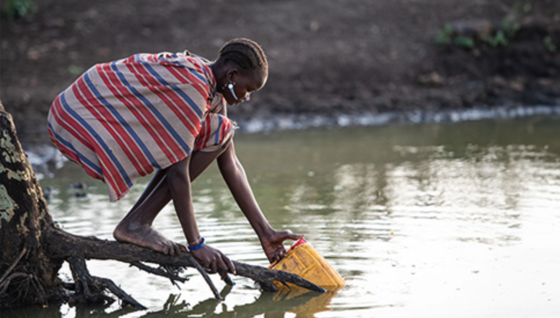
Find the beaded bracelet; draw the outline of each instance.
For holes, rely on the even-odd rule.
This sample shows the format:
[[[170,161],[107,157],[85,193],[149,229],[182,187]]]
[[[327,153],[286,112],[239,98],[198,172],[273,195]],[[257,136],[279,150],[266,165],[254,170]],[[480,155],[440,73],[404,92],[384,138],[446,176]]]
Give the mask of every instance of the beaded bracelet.
[[[202,236],[201,238],[201,242],[198,245],[194,246],[190,246],[187,248],[191,251],[194,251],[199,249],[205,246],[205,240]]]

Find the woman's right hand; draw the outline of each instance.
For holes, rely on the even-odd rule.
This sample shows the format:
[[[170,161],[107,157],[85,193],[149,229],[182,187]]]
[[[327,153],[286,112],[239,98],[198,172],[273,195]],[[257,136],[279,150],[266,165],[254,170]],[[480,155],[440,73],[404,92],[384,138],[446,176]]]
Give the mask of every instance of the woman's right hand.
[[[269,234],[259,237],[264,251],[270,263],[276,262],[281,260],[286,254],[286,250],[283,244],[284,241],[288,239],[296,241],[304,237],[300,234],[294,234],[289,231],[281,231],[271,230]]]
[[[201,261],[207,270],[211,273],[217,273],[219,267],[223,270],[221,276],[224,280],[228,272],[229,272],[235,275],[236,271],[233,262],[220,251],[208,245],[204,245],[203,247],[197,250],[192,250],[191,252],[197,259]]]

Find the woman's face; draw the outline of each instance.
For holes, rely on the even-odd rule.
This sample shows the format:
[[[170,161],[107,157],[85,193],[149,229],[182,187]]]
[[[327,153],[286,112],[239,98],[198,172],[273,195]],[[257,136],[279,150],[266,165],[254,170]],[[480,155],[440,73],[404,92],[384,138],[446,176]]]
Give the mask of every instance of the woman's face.
[[[245,71],[237,72],[237,71],[230,76],[230,80],[224,89],[222,93],[224,97],[229,105],[237,105],[249,99],[250,94],[259,90],[264,86],[267,80],[267,75],[265,72],[255,71]],[[233,92],[229,89],[228,85],[230,82],[233,86]]]

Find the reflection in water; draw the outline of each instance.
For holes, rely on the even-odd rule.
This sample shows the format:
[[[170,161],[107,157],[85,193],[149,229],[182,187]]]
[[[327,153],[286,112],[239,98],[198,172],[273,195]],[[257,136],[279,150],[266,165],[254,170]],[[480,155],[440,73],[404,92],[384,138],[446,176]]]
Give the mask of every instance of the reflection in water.
[[[322,221],[331,219],[338,224],[313,224],[319,229],[325,229],[319,234],[338,234],[349,240],[380,239],[390,238],[391,233],[397,229],[388,225],[399,218],[445,220],[450,232],[468,226],[478,226],[481,232],[494,237],[449,237],[462,240],[474,239],[498,244],[518,240],[520,221],[519,202],[531,191],[530,187],[545,175],[548,179],[558,173],[557,157],[542,149],[524,146],[496,146],[485,148],[468,144],[461,154],[442,147],[428,147],[394,146],[393,151],[399,154],[399,160],[381,165],[358,163],[340,165],[328,176],[318,182],[305,181],[294,187],[290,200],[290,208],[303,212],[302,218],[314,219],[317,213],[330,216]],[[550,185],[546,191],[559,191]],[[501,225],[505,227],[483,229],[479,227],[492,227]],[[344,231],[346,227],[351,227],[352,231]],[[558,181],[550,180],[550,184]]]
[[[337,294],[321,295],[308,294],[289,299],[258,291],[249,280],[234,278],[238,284],[228,293],[224,302],[215,302],[197,274],[187,273],[191,281],[181,287],[182,298],[172,295],[173,288],[168,282],[111,262],[90,262],[91,274],[110,277],[150,309],[145,312],[130,313],[127,317],[175,315],[181,316],[354,317],[448,316],[479,317],[531,316],[556,317],[560,310],[560,285],[558,232],[560,218],[560,120],[531,118],[526,120],[473,122],[448,125],[414,125],[334,130],[316,130],[260,135],[237,135],[236,148],[264,212],[274,227],[303,234],[348,282]],[[114,227],[140,194],[142,185],[133,188],[132,194],[114,205],[108,202],[102,185],[85,177],[82,173],[67,165],[54,179],[44,179],[41,185],[53,188],[49,203],[52,214],[69,232],[110,238]],[[267,262],[256,237],[214,167],[194,183],[194,203],[200,229],[209,243],[235,260],[265,266]],[[168,206],[156,220],[155,226],[172,239],[185,242],[172,207]],[[72,194],[71,184],[78,181],[88,182],[87,197],[77,197]],[[63,307],[60,311],[70,316],[82,316],[81,311]],[[105,312],[114,313],[119,307],[114,305]]]
[[[106,306],[98,306],[92,305],[75,308],[75,317],[86,318],[102,317],[106,318],[130,315],[153,318],[174,316],[179,317],[248,317],[263,316],[269,318],[282,318],[286,317],[285,313],[291,313],[299,317],[310,317],[319,312],[327,310],[332,298],[336,296],[336,292],[328,292],[324,294],[310,292],[291,297],[287,297],[272,293],[263,293],[251,303],[235,306],[231,309],[221,301],[214,298],[209,298],[193,305],[183,299],[180,294],[170,294],[163,305],[163,309],[144,313],[138,311],[130,307],[114,310]],[[60,306],[51,306],[46,308],[33,308],[1,311],[3,318],[15,318],[38,317],[38,310],[41,318],[56,318],[66,311]],[[231,287],[227,285],[219,294],[224,298],[231,292]]]
[[[175,295],[170,295],[164,306],[163,310],[149,313],[141,317],[167,317],[172,314],[176,314],[177,316],[192,317],[208,316],[215,317],[248,317],[263,316],[269,318],[284,318],[286,313],[291,313],[296,314],[296,317],[312,317],[316,313],[326,310],[329,302],[337,293],[330,292],[322,294],[310,292],[291,297],[278,297],[278,295],[273,293],[263,293],[251,303],[236,306],[229,308],[222,302],[213,298],[205,300],[191,307],[185,300],[180,300],[179,296]],[[232,287],[226,287],[220,294],[225,298],[230,292]]]

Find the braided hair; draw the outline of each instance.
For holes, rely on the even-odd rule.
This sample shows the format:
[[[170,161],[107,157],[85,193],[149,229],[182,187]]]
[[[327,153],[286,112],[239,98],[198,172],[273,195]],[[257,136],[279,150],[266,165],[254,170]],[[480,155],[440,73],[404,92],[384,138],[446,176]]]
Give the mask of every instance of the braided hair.
[[[238,65],[241,69],[254,71],[255,70],[259,70],[268,73],[268,64],[266,56],[260,45],[250,39],[242,38],[236,38],[225,43],[220,50],[218,59],[225,64],[229,61],[231,61]]]

